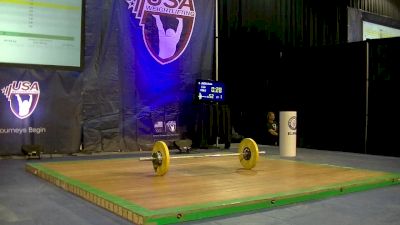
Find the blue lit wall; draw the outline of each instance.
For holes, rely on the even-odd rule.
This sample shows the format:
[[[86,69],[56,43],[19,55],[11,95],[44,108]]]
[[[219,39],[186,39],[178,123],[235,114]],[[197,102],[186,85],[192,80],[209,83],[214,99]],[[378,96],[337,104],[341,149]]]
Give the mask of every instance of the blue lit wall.
[[[21,146],[37,144],[44,146],[46,152],[68,153],[82,151],[95,151],[138,150],[144,147],[152,146],[155,140],[175,140],[181,138],[182,134],[187,132],[195,114],[193,99],[195,81],[199,78],[208,79],[212,77],[213,69],[215,18],[215,0],[137,0],[133,1],[117,0],[86,0],[84,28],[84,67],[82,71],[64,70],[44,66],[26,67],[17,65],[4,67],[0,65],[0,88],[8,87],[13,81],[33,83],[37,82],[40,88],[40,99],[38,91],[33,93],[37,104],[31,111],[29,117],[21,119],[15,115],[17,101],[15,95],[11,96],[11,107],[6,94],[0,93],[0,154],[21,154]],[[165,31],[171,28],[177,33],[179,24],[178,18],[182,18],[180,38],[172,50],[167,48],[160,54],[160,32],[154,15],[159,15]],[[152,6],[140,9],[127,8],[135,2]],[[25,101],[30,95],[20,92]]]
[[[139,145],[153,144],[157,139],[168,140],[179,139],[183,133],[187,131],[193,112],[192,108],[195,80],[199,78],[211,79],[213,67],[215,2],[210,0],[181,1],[184,6],[179,9],[178,5],[174,8],[165,7],[164,3],[171,6],[174,1],[161,1],[157,4],[151,5],[150,11],[136,9],[135,5],[124,2],[120,3],[120,22],[121,26],[120,45],[121,73],[124,74],[122,91],[123,101],[123,129],[127,139],[136,137]],[[180,41],[176,45],[175,54],[166,59],[159,56],[160,46],[157,22],[153,15],[158,15],[163,25],[164,30],[171,29],[177,32],[179,28],[179,22],[178,18],[182,18]],[[142,8],[146,9],[147,0]],[[169,9],[167,13],[160,12]]]

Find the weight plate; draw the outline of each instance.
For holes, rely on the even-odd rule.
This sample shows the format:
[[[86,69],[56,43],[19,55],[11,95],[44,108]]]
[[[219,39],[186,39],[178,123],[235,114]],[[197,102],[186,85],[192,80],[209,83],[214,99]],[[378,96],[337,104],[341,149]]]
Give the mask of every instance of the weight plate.
[[[152,154],[153,160],[152,159],[154,169],[156,174],[161,176],[167,173],[167,172],[169,168],[170,161],[170,157],[169,150],[165,142],[161,141],[157,141],[153,146]]]
[[[240,162],[245,169],[251,169],[256,166],[257,160],[258,162],[259,152],[258,147],[256,143],[253,139],[249,138],[245,138],[240,142],[238,151],[239,155],[239,158]]]

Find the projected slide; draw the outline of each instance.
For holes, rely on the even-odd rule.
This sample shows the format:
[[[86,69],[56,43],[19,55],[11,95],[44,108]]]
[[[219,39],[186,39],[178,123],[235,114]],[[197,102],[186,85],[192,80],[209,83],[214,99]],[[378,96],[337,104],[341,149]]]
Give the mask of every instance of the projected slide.
[[[81,66],[81,42],[82,0],[0,0],[0,63],[9,63],[77,67]]]
[[[399,37],[400,35],[400,30],[390,27],[377,24],[364,21],[363,22],[363,40],[372,39],[388,38],[395,37]]]

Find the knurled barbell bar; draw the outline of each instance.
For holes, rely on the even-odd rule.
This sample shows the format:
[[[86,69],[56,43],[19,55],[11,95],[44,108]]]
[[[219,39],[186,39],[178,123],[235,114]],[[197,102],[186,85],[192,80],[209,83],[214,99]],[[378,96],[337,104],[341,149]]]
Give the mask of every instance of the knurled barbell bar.
[[[201,155],[178,156],[170,157],[169,150],[165,142],[161,141],[157,141],[153,146],[152,153],[151,157],[142,157],[138,159],[141,161],[152,161],[153,167],[157,175],[163,175],[167,173],[169,168],[170,159],[195,158],[212,157],[235,156],[239,156],[239,160],[242,166],[246,169],[252,169],[256,164],[260,153],[265,153],[265,151],[259,152],[258,147],[256,143],[253,139],[249,138],[245,138],[239,143],[238,153],[215,154]]]

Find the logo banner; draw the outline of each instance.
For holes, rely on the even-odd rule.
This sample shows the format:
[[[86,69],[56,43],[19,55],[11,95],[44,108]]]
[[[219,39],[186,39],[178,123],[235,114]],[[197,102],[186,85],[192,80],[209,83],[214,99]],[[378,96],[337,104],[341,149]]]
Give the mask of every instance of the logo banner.
[[[11,110],[16,117],[20,119],[24,119],[29,117],[34,111],[36,107],[39,100],[40,93],[40,89],[39,84],[37,81],[31,83],[30,81],[14,81],[1,89],[2,92],[6,97],[9,102]]]
[[[196,13],[194,0],[184,0],[180,1],[176,0],[126,0],[128,7],[138,20],[140,25],[142,28],[143,40],[149,53],[157,62],[163,65],[175,61],[185,50],[190,40],[194,26],[196,17]]]
[[[124,66],[119,72],[124,74],[122,91],[124,108],[123,121],[130,123],[123,125],[124,139],[136,139],[140,145],[149,145],[156,140],[160,139],[169,140],[175,140],[187,135],[192,129],[188,127],[195,114],[193,102],[196,80],[200,78],[205,79],[212,79],[213,67],[215,35],[215,0],[126,0],[119,4],[124,18],[120,18],[121,31],[124,35],[120,36],[121,56],[121,62]]]

